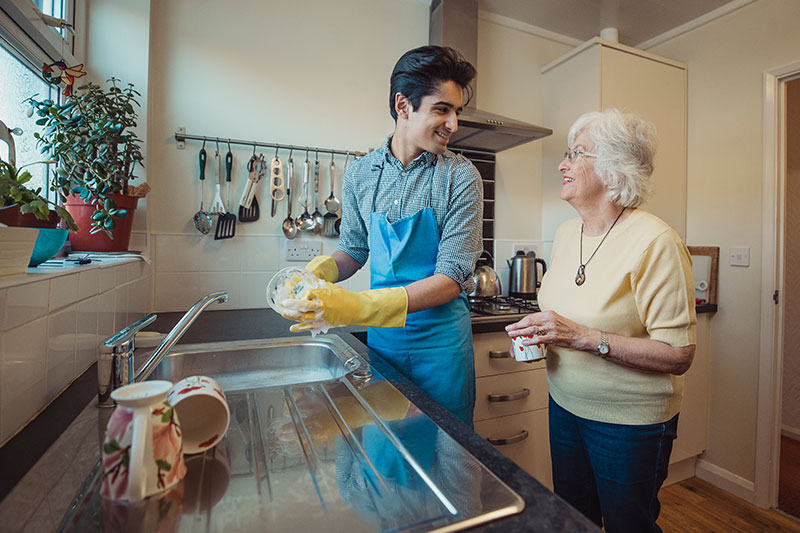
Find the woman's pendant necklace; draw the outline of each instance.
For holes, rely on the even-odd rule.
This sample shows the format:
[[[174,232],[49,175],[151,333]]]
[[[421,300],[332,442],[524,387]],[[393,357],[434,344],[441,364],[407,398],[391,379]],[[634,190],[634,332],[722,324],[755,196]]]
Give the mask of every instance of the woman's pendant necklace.
[[[581,286],[585,281],[585,266],[586,265],[582,264],[578,267],[576,278],[575,276],[575,282],[577,286]]]
[[[623,208],[603,237],[589,258],[585,263],[582,260],[582,240],[584,227],[582,223],[581,227],[579,257],[579,265],[575,279],[576,286],[580,286],[584,284],[586,280],[585,268],[597,252],[612,229],[619,219],[626,208]]]

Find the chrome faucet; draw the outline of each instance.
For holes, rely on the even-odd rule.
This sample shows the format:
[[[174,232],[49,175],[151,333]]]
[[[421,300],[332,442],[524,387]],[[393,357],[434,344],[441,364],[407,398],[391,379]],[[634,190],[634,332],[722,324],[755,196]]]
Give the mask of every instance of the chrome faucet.
[[[146,379],[189,328],[196,319],[207,307],[216,302],[225,302],[228,298],[227,290],[209,294],[193,305],[167,335],[138,372],[134,372],[134,338],[137,333],[156,319],[156,314],[148,315],[120,331],[100,345],[98,361],[98,405],[103,406],[113,406],[114,402],[111,398],[111,392],[122,386],[142,381]]]

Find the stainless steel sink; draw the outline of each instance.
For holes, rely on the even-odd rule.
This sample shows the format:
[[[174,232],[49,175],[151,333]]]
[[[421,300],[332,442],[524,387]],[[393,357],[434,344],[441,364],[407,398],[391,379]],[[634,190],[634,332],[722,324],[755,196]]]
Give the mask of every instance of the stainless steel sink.
[[[62,524],[62,529],[80,531],[126,530],[211,531],[456,531],[522,511],[524,501],[382,378],[356,351],[336,335],[321,336],[185,345],[166,357],[149,378],[175,381],[190,375],[212,375],[225,391],[231,411],[231,423],[226,437],[215,449],[187,458],[188,474],[182,483],[169,492],[134,505],[103,501],[98,492],[102,471],[97,465]]]

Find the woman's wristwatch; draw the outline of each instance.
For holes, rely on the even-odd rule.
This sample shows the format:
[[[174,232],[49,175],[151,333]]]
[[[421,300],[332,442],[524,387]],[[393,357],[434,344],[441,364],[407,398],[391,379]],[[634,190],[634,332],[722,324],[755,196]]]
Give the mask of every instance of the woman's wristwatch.
[[[601,332],[600,342],[597,346],[597,356],[604,358],[610,353],[609,337],[607,332]]]

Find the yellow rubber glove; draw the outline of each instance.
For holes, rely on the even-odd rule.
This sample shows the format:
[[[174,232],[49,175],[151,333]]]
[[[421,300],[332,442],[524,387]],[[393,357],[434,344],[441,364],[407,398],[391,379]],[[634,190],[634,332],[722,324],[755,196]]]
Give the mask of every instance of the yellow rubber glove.
[[[337,285],[330,285],[323,288],[310,289],[302,293],[303,298],[296,300],[288,300],[284,307],[294,306],[310,310],[305,312],[284,313],[284,317],[301,322],[291,326],[290,331],[299,332],[311,329],[316,316],[315,310],[322,310],[322,318],[332,326],[357,325],[391,328],[400,328],[405,326],[408,304],[408,295],[403,287],[378,289],[359,292],[349,291]]]
[[[339,275],[338,267],[334,259],[330,256],[322,255],[314,258],[305,266],[305,270],[313,274],[319,278],[327,281],[331,283],[337,283]]]
[[[306,264],[304,269],[316,277],[334,284],[338,279],[339,274],[337,265],[331,256],[322,255],[316,257]],[[302,284],[301,276],[293,275],[284,283],[284,287],[291,293],[296,293],[302,289],[297,286]]]

